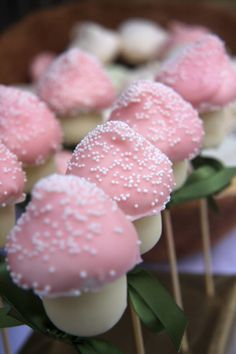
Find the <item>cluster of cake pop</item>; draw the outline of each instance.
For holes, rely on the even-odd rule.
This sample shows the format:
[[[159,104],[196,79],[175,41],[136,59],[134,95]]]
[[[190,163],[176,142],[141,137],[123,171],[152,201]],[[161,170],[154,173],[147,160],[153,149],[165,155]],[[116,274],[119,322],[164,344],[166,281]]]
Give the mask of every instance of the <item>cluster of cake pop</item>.
[[[170,160],[158,149],[126,124],[119,121],[112,121],[99,126],[85,137],[77,147],[69,163],[67,175],[53,175],[39,181],[33,189],[32,198],[25,212],[19,219],[9,236],[7,246],[9,269],[15,283],[26,289],[30,288],[41,297],[48,316],[57,327],[71,334],[85,336],[100,334],[111,328],[120,318],[126,308],[127,287],[126,272],[134,267],[140,260],[140,243],[145,243],[145,239],[138,240],[138,235],[131,221],[142,217],[159,213],[168,201],[173,185],[173,178]],[[158,239],[161,233],[157,229]]]
[[[58,328],[73,335],[90,336],[106,332],[118,322],[127,305],[127,286],[126,273],[141,261],[140,255],[150,250],[158,241],[162,232],[161,212],[169,201],[172,190],[181,187],[185,182],[189,169],[189,161],[199,153],[203,141],[205,125],[198,115],[209,110],[214,112],[236,99],[235,80],[236,74],[221,40],[203,28],[190,28],[175,24],[169,34],[152,21],[130,20],[121,25],[117,34],[93,23],[83,23],[73,30],[72,47],[57,57],[52,53],[47,53],[35,59],[30,71],[36,83],[36,95],[16,88],[0,86],[0,140],[16,155],[20,163],[14,158],[19,176],[12,178],[21,180],[21,187],[15,191],[17,198],[3,199],[13,192],[3,188],[2,208],[17,201],[22,194],[24,177],[21,166],[25,169],[28,182],[25,191],[32,191],[32,200],[9,234],[6,250],[9,270],[14,282],[25,289],[32,289],[42,300],[49,318]],[[103,65],[94,55],[107,64],[119,55],[130,64],[138,64],[168,56],[161,68],[154,60],[150,80],[146,80],[145,67],[141,69],[144,79],[129,83],[132,78],[139,78],[137,71],[117,87],[127,86],[118,99],[113,83]],[[78,144],[72,155],[68,152],[60,151],[63,129],[64,143],[68,145]],[[3,174],[9,171],[4,157],[2,169]],[[107,119],[104,123],[104,109]]]

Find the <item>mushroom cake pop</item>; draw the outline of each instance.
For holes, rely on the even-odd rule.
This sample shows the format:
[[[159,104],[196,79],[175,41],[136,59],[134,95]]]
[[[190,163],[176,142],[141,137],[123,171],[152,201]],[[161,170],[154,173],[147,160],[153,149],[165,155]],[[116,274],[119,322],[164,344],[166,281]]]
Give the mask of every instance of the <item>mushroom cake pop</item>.
[[[0,138],[9,149],[16,154],[18,160],[22,162],[27,176],[27,182],[25,189],[28,193],[31,189],[33,184],[41,177],[49,174],[55,172],[55,168],[53,155],[60,147],[62,136],[60,127],[54,115],[45,104],[37,96],[32,93],[15,88],[1,85],[0,88]]]
[[[139,249],[137,234],[132,224],[118,207],[116,203],[94,184],[75,176],[52,175],[39,181],[35,186],[32,192],[32,200],[8,237],[7,247],[9,269],[14,282],[25,289],[31,289],[41,297],[46,311],[52,322],[60,329],[70,334],[82,336],[93,336],[107,331],[120,319],[127,305],[127,286],[126,273],[140,262]]]
[[[48,70],[43,76],[38,84],[38,94],[51,108],[58,116],[64,132],[64,140],[67,145],[76,145],[84,135],[102,121],[102,115],[100,112],[112,104],[116,96],[114,87],[104,68],[95,57],[77,48],[72,48],[61,55],[51,64]]]
[[[73,28],[71,34],[72,40],[69,47],[78,47],[96,56],[101,62],[106,63],[112,62],[118,55],[120,48],[120,39],[118,33],[104,27],[97,23],[87,21],[76,24]]]
[[[145,237],[141,245],[141,252],[144,253],[154,245],[160,237],[161,231],[161,220],[160,213],[169,199],[173,184],[173,179],[171,163],[165,155],[142,136],[131,128],[126,123],[119,121],[111,121],[99,126],[87,135],[76,148],[68,165],[67,174],[73,174],[78,176],[82,176],[95,183],[104,190],[116,201],[119,206],[131,220],[136,220],[155,215],[155,224],[157,229],[154,237]]]
[[[202,122],[198,115],[197,111],[176,92],[163,84],[145,80],[142,80],[132,83],[123,94],[118,98],[113,107],[109,120],[121,120],[125,122],[141,134],[154,145],[166,154],[173,163],[173,167],[176,185],[175,188],[179,188],[185,181],[187,173],[188,160],[194,157],[199,152],[204,134],[203,129]]]
[[[25,181],[25,174],[22,168],[22,164],[18,161],[16,156],[8,150],[6,146],[0,142],[0,230],[1,228],[0,237],[0,247],[3,247],[5,243],[6,237],[15,224],[15,208],[14,204],[24,200],[24,193],[23,193]]]
[[[200,112],[204,112],[202,115],[206,133],[204,141],[204,146],[208,146],[217,145],[222,139],[222,132],[224,132],[225,121],[224,116],[219,120],[218,110],[222,107],[225,106],[234,100],[236,95],[236,72],[225,49],[224,44],[216,35],[205,35],[198,41],[181,50],[164,63],[162,68],[159,72],[156,79],[161,82],[170,86],[176,90],[182,97],[191,103]],[[205,112],[217,111],[216,112],[215,120],[210,113],[210,118]],[[214,141],[211,140],[214,136]],[[210,136],[208,133],[210,130]]]

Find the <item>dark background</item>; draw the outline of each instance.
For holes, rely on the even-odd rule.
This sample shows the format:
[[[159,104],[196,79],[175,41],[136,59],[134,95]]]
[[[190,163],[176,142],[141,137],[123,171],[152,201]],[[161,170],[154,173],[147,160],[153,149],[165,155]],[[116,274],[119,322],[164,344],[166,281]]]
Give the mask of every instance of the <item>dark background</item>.
[[[80,1],[78,0],[0,0],[0,31],[1,31],[5,29],[11,24],[17,21],[27,14],[37,9],[43,8],[51,6],[51,7],[59,4]]]

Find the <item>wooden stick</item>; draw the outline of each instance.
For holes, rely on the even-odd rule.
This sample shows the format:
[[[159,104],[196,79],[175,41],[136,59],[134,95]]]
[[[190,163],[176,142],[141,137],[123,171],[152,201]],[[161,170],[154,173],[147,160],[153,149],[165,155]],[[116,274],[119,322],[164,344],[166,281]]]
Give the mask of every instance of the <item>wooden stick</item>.
[[[133,308],[132,304],[130,302],[130,309],[132,322],[133,328],[134,337],[136,346],[137,354],[145,354],[145,350],[143,337],[141,323],[139,318]]]
[[[211,340],[210,345],[208,349],[208,354],[225,354],[226,348],[228,348],[227,344],[234,324],[236,311],[236,285],[234,284],[233,288],[225,300],[223,309],[222,309],[218,320],[217,321],[217,325],[214,330],[214,333]]]
[[[10,345],[8,337],[8,333],[7,329],[3,328],[1,331],[2,342],[3,344],[4,354],[11,354]],[[3,302],[1,296],[0,298],[0,308],[4,307],[3,306]]]
[[[170,265],[170,269],[174,296],[176,302],[183,310],[183,304],[181,291],[179,277],[178,275],[177,262],[173,233],[172,223],[171,220],[170,212],[167,208],[163,213],[163,218],[166,236],[168,252],[169,261]],[[189,347],[188,340],[186,334],[183,337],[182,344],[181,350],[185,353],[189,352]]]
[[[8,335],[7,328],[6,330],[5,328],[1,330],[2,343],[3,343],[4,354],[11,354],[10,345]]]
[[[215,295],[215,288],[214,281],[212,273],[212,263],[211,254],[210,237],[209,224],[208,211],[207,200],[205,199],[201,199],[200,202],[200,217],[202,241],[205,269],[205,280],[206,292],[209,297],[211,297]]]

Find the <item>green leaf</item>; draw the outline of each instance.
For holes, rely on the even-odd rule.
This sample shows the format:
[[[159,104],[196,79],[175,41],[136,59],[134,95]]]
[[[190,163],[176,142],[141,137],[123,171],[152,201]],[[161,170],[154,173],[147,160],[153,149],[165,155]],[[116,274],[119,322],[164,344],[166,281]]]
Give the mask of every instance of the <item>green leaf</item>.
[[[152,331],[156,333],[158,333],[164,330],[164,328],[162,324],[148,304],[138,292],[130,285],[128,291],[130,300],[133,306],[135,311],[139,316],[141,320],[144,324],[147,327]]]
[[[194,159],[191,162],[194,168],[195,169],[196,169],[202,166],[206,166],[207,165],[213,167],[215,171],[220,170],[226,166],[219,160],[211,157],[207,157],[199,155]]]
[[[123,352],[122,352],[111,344],[105,341],[92,339],[89,339],[84,342],[84,343],[77,346],[76,347],[79,351],[79,353],[84,354],[123,354]]]
[[[224,167],[222,163],[214,159],[198,157],[197,162],[195,160],[194,165],[197,169],[189,176],[184,186],[172,194],[171,200],[168,207],[203,198],[207,198],[212,196],[220,192],[228,186],[231,182],[233,177],[236,176],[236,167]]]
[[[13,317],[11,317],[9,313],[10,311],[10,306],[8,305],[6,305],[2,308],[0,308],[0,328],[2,328],[13,327],[18,326],[23,324],[25,324],[20,321],[19,321]]]
[[[128,273],[129,294],[134,308],[141,320],[143,320],[146,325],[155,332],[159,332],[163,329],[170,337],[177,350],[179,350],[184,332],[186,328],[187,321],[183,312],[177,305],[167,291],[159,281],[151,276],[147,271],[137,268],[133,271]],[[135,292],[139,295],[135,297]],[[149,318],[150,323],[147,323]]]
[[[4,263],[1,263],[0,268],[0,294],[4,301],[8,303],[12,309],[15,315],[16,319],[26,324],[35,330],[45,333],[52,325],[45,313],[42,303],[39,297],[35,296],[31,291],[27,291],[23,290],[17,286],[13,283]]]

